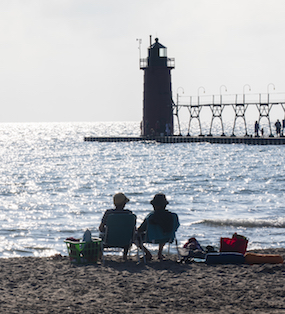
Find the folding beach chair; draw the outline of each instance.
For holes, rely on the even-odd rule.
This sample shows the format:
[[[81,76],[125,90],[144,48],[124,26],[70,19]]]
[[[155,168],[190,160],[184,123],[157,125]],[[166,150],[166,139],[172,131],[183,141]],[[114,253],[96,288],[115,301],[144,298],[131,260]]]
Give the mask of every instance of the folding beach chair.
[[[136,219],[136,215],[129,213],[119,213],[115,214],[111,214],[107,217],[105,233],[101,243],[102,251],[102,259],[103,265],[105,262],[105,257],[104,252],[106,248],[109,251],[116,251],[119,249],[130,248],[135,241],[135,233]],[[137,248],[137,256],[139,261],[139,256],[138,247]]]
[[[171,214],[173,218],[173,227],[171,231],[169,232],[164,232],[160,226],[156,224],[152,224],[149,222],[149,218],[147,218],[147,227],[146,231],[144,235],[142,235],[140,240],[143,244],[147,243],[158,244],[168,243],[168,254],[169,256],[170,249],[170,245],[174,242],[177,252],[178,256],[180,256],[179,250],[178,249],[178,245],[176,237],[176,232],[179,226],[178,218],[177,214],[173,213],[171,213]],[[145,257],[145,253],[144,256],[144,262],[146,261]]]

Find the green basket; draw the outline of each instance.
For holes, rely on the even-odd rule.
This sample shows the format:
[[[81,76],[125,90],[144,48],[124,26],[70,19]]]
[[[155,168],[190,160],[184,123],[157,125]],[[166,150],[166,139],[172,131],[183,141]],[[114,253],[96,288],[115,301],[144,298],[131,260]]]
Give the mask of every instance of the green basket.
[[[98,238],[92,238],[92,242],[86,242],[82,241],[78,242],[76,241],[64,240],[65,244],[66,243],[69,256],[71,262],[79,264],[96,263],[101,259],[101,243],[102,239]]]

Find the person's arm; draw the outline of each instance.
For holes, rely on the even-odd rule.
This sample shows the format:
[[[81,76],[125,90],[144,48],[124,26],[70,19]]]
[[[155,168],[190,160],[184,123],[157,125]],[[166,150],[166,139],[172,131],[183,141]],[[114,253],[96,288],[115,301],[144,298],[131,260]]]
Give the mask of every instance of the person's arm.
[[[175,218],[175,232],[176,232],[180,225],[178,217],[179,216],[175,213],[171,213],[176,216],[175,217],[174,220]]]
[[[100,232],[104,232],[104,228],[105,230],[104,226],[105,226],[103,222],[101,222],[101,224],[99,226],[99,230]]]
[[[107,212],[106,210],[102,218],[101,222],[99,226],[99,230],[100,232],[104,232],[105,231],[105,227],[107,218],[109,211],[108,209]]]
[[[144,220],[138,229],[138,233],[142,233],[142,232],[146,231],[147,225],[147,221],[145,218]]]

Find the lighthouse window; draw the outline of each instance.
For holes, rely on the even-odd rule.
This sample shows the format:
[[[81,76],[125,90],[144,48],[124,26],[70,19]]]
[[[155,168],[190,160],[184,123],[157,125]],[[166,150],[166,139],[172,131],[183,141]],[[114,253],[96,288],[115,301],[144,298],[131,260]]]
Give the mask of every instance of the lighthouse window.
[[[167,49],[165,48],[160,48],[159,51],[159,57],[167,57]]]

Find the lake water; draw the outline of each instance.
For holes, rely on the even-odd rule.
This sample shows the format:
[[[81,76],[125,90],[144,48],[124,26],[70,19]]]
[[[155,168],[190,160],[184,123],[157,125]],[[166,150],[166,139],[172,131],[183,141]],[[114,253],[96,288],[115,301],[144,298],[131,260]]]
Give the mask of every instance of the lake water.
[[[192,235],[203,245],[219,246],[220,236],[227,237],[236,232],[249,238],[249,249],[277,247],[285,247],[285,167],[284,162],[285,146],[268,146],[224,145],[204,143],[190,143],[168,144],[131,142],[127,143],[112,143],[84,142],[84,136],[116,135],[135,136],[140,135],[139,122],[131,122],[97,123],[46,123],[0,124],[0,156],[1,160],[0,195],[0,236],[1,242],[0,257],[21,256],[48,256],[58,253],[68,255],[63,240],[68,237],[82,237],[84,231],[89,228],[94,236],[98,236],[98,226],[103,213],[107,209],[112,208],[112,197],[115,192],[122,191],[131,199],[126,208],[132,210],[137,216],[138,226],[153,207],[148,203],[157,192],[165,193],[169,201],[168,209],[177,213],[181,224],[176,235],[181,246]]]

